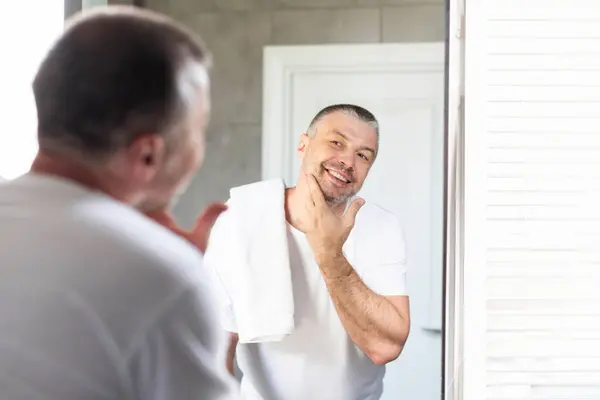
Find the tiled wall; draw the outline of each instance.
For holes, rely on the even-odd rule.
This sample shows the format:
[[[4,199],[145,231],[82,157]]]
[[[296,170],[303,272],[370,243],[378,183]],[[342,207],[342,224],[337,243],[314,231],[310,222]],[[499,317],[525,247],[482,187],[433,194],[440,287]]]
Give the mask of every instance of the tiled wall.
[[[441,41],[445,38],[444,0],[146,0],[146,7],[167,14],[181,21],[199,33],[208,44],[215,57],[215,67],[213,73],[213,111],[208,137],[208,150],[205,165],[176,209],[177,216],[184,225],[189,225],[203,206],[214,200],[226,200],[230,187],[260,179],[261,152],[262,48],[267,45]]]

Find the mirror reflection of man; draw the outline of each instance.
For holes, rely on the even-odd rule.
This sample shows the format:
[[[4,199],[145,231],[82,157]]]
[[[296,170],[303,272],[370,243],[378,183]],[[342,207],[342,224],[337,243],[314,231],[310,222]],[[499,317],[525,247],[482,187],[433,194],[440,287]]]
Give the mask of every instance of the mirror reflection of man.
[[[296,186],[285,189],[284,210],[273,209],[273,213],[284,213],[287,224],[290,265],[292,272],[296,326],[293,332],[278,342],[238,343],[235,306],[231,304],[230,287],[220,287],[223,327],[233,334],[228,363],[231,371],[236,348],[238,365],[243,375],[241,385],[244,398],[255,400],[374,400],[381,396],[385,365],[399,356],[408,337],[410,326],[409,303],[405,285],[406,261],[403,233],[397,218],[387,211],[356,197],[377,157],[379,140],[379,125],[372,113],[361,107],[349,104],[337,104],[321,110],[301,136],[297,151],[301,161],[301,172]],[[218,220],[211,234],[205,263],[215,274],[214,284],[218,286],[223,281],[218,263],[233,259],[237,241],[235,213],[243,205],[232,198],[228,203],[229,209]],[[253,244],[267,247],[258,232],[252,239]],[[346,252],[349,236],[352,235],[352,252]],[[389,171],[390,184],[394,184],[394,171]]]

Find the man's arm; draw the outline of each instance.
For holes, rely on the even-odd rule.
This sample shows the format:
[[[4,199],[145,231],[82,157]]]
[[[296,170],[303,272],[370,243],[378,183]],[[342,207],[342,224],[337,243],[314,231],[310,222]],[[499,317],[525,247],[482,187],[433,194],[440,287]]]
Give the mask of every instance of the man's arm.
[[[377,294],[367,287],[343,255],[331,253],[323,255],[317,261],[321,269],[332,299],[344,327],[355,344],[376,364],[385,364],[395,359],[399,356],[408,337],[410,326],[409,301],[407,296],[383,296]]]
[[[405,259],[403,234],[399,226],[387,217],[382,219],[386,228],[379,224],[376,243],[372,248],[372,258],[365,274],[369,281],[368,287],[343,255],[343,246],[355,224],[358,212],[365,203],[364,199],[355,198],[341,215],[328,204],[315,177],[309,173],[303,176],[311,194],[305,204],[307,216],[303,224],[303,230],[312,249],[340,318],[350,337],[374,363],[384,364],[398,357],[407,339],[410,327],[408,297],[404,296]]]
[[[237,345],[239,341],[239,337],[237,333],[230,333],[229,341],[229,345],[226,358],[226,365],[227,369],[232,376],[235,376],[234,365]]]

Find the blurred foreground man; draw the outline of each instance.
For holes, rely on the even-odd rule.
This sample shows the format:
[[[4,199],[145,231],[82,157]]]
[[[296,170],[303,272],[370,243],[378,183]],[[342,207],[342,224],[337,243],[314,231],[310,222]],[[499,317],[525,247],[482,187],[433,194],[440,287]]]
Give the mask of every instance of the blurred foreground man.
[[[219,205],[210,206],[199,220],[193,235],[194,245],[143,215],[167,209],[175,196],[183,190],[204,159],[204,132],[209,110],[209,56],[205,47],[186,30],[159,16],[129,8],[106,7],[74,19],[40,66],[33,85],[38,115],[39,152],[30,173],[0,186],[0,397],[7,400],[194,399],[236,399],[236,385],[225,369],[226,339],[215,320],[215,311],[209,306],[211,293],[202,271],[202,255],[211,226],[224,207]]]

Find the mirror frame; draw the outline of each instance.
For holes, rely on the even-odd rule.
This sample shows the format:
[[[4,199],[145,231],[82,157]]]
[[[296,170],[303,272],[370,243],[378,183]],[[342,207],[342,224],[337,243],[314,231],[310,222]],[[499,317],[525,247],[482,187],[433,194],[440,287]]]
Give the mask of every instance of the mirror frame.
[[[463,291],[464,274],[463,267],[464,185],[464,71],[465,0],[445,0],[446,42],[446,58],[445,141],[444,233],[443,298],[442,349],[442,400],[461,400],[463,391],[463,340],[464,336]]]

